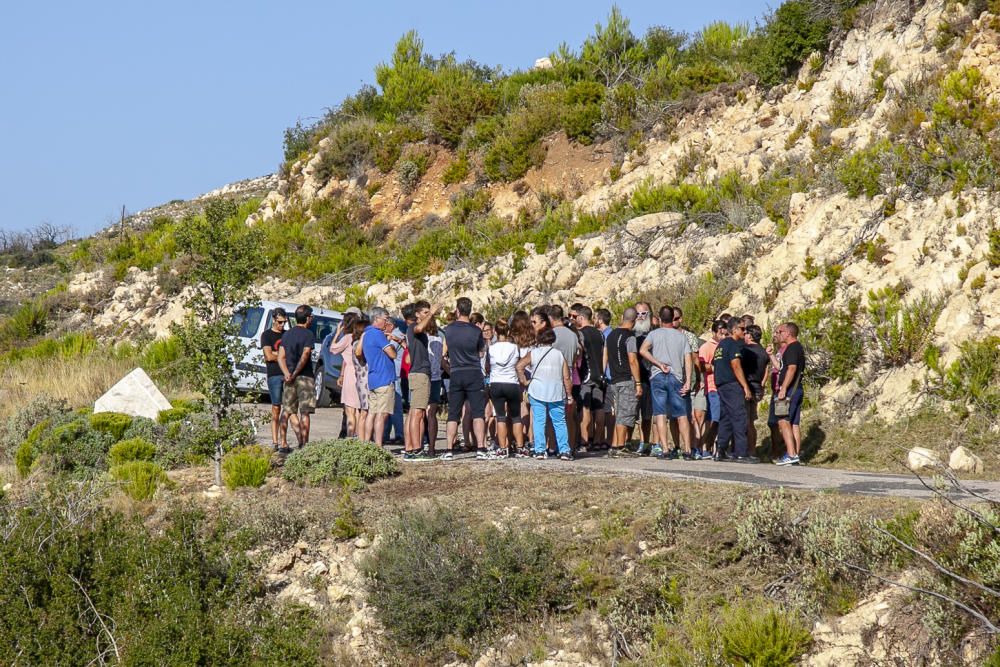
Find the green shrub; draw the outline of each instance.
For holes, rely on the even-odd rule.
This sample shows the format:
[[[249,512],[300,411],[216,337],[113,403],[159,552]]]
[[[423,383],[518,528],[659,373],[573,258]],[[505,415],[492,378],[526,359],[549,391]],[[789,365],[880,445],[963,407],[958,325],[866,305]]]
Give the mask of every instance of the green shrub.
[[[1000,267],[1000,228],[995,227],[990,230],[988,239],[989,245],[989,249],[987,257],[988,264],[992,268]]]
[[[349,439],[313,442],[307,447],[294,452],[286,458],[283,468],[283,476],[290,481],[310,485],[330,485],[344,482],[353,483],[363,483],[398,474],[399,470],[398,462],[391,454],[374,444]]]
[[[586,145],[593,141],[595,134],[595,126],[601,120],[602,108],[605,91],[604,86],[596,82],[590,81],[581,81],[569,87],[566,92],[566,99],[562,112],[561,125],[569,138]]]
[[[891,75],[893,71],[892,63],[889,57],[883,55],[874,61],[871,74],[873,91],[876,101],[880,101],[885,98],[886,89],[885,84],[887,80]]]
[[[90,414],[90,425],[94,430],[109,434],[115,441],[121,440],[127,429],[131,426],[133,419],[130,415],[107,412]]]
[[[151,442],[138,438],[133,438],[119,441],[110,447],[108,454],[108,466],[115,466],[132,461],[151,461],[156,453],[156,447]]]
[[[422,650],[448,634],[468,638],[503,626],[509,618],[529,619],[556,606],[564,597],[566,578],[548,540],[538,534],[510,527],[499,528],[489,525],[474,530],[443,507],[409,509],[390,520],[382,534],[384,538],[362,565],[369,582],[370,599],[389,637],[400,645]]]
[[[332,534],[336,539],[345,540],[353,539],[359,535],[363,527],[361,520],[355,507],[350,489],[345,486],[341,491],[338,499],[337,508],[337,512],[332,529]]]
[[[788,0],[780,5],[776,11],[768,17],[764,26],[747,44],[751,67],[765,86],[777,85],[793,75],[809,55],[815,51],[826,52],[832,25],[829,20],[816,20],[810,10],[810,3],[804,0]]]
[[[878,362],[886,366],[902,366],[911,361],[923,358],[924,350],[932,338],[937,319],[943,307],[943,299],[924,294],[907,304],[903,302],[901,289],[883,288],[868,292],[868,312],[874,328],[874,344]]]
[[[807,366],[805,382],[821,386],[832,380],[846,382],[853,378],[865,354],[865,343],[859,323],[859,304],[853,299],[846,309],[832,309],[827,306],[820,305],[793,313],[789,318],[800,326],[800,340],[810,351],[810,362]]]
[[[471,221],[488,213],[492,206],[492,199],[488,190],[484,189],[462,191],[452,197],[451,219],[454,224],[464,225]]]
[[[837,178],[845,186],[848,196],[855,198],[864,195],[870,198],[881,192],[880,177],[882,173],[881,159],[884,154],[892,148],[889,140],[884,140],[867,148],[856,151],[843,160],[837,170]]]
[[[315,168],[315,177],[324,183],[333,178],[344,179],[363,169],[369,164],[376,139],[375,127],[371,121],[366,119],[347,120],[332,129],[328,137],[330,141],[326,147],[321,149],[319,161]]]
[[[795,665],[812,642],[811,634],[803,621],[793,611],[776,608],[761,600],[748,600],[742,603],[728,607],[723,614],[721,632],[723,655],[729,664],[739,664],[754,667],[779,667]]]
[[[147,460],[130,460],[111,467],[109,472],[112,478],[120,482],[122,490],[133,499],[142,501],[151,499],[160,486],[169,486],[171,482],[160,466]]]
[[[475,74],[466,69],[454,66],[447,66],[437,73],[438,86],[437,91],[430,99],[426,109],[426,114],[430,123],[434,137],[441,143],[452,148],[457,147],[462,140],[464,132],[480,118],[493,115],[498,107],[498,96],[496,90],[489,85],[478,80]]]
[[[381,63],[375,68],[376,80],[382,91],[382,101],[386,114],[390,118],[396,118],[404,114],[421,111],[435,90],[436,83],[433,71],[425,65],[422,41],[415,30],[411,30],[402,36],[396,44],[391,63]]]
[[[661,575],[647,575],[626,578],[612,594],[608,602],[608,623],[633,646],[649,641],[657,623],[672,623],[683,604],[683,598],[680,593],[678,580]]]
[[[406,195],[414,192],[433,161],[435,153],[427,147],[413,147],[406,151],[402,156],[397,166],[397,177],[401,189]]]
[[[72,420],[59,422],[54,420],[49,428],[39,434],[37,445],[34,450],[43,466],[51,472],[70,475],[77,478],[90,476],[96,471],[105,469],[107,452],[115,440],[109,433],[92,428],[89,417],[82,415],[76,416],[68,415]]]
[[[25,441],[16,449],[14,460],[18,475],[22,478],[26,478],[30,473],[37,456],[34,448],[30,442]]]
[[[46,396],[39,396],[30,400],[12,414],[0,427],[0,459],[7,460],[14,455],[14,449],[27,439],[32,431],[38,429],[40,424],[45,423],[41,430],[47,429],[53,419],[59,419],[69,412],[69,405],[64,400],[54,400]]]
[[[858,95],[845,91],[838,85],[832,93],[829,113],[830,117],[830,125],[835,128],[846,127],[855,121],[865,111],[867,101]]]
[[[942,82],[939,95],[933,106],[933,124],[939,128],[946,124],[961,125],[984,136],[993,130],[1000,121],[997,104],[989,101],[987,84],[981,72],[976,67],[966,67],[948,74]]]
[[[941,369],[937,347],[929,347],[925,359],[937,380],[932,388],[939,395],[948,400],[975,407],[986,414],[1000,414],[1000,337],[991,336],[980,340],[963,341],[959,346],[959,357],[945,369]]]
[[[22,305],[7,319],[0,323],[0,331],[4,344],[8,345],[12,342],[19,341],[25,341],[37,336],[44,334],[47,328],[49,312],[49,306],[45,301],[40,299],[26,302]]]
[[[373,161],[382,173],[388,173],[396,166],[405,145],[422,140],[424,136],[420,130],[408,124],[386,123],[378,123],[375,128],[376,139],[373,151]]]
[[[0,590],[0,665],[81,665],[98,662],[95,655],[115,664],[183,665],[210,664],[273,665],[277,664],[320,665],[318,623],[310,610],[277,607],[266,595],[255,565],[245,554],[243,544],[226,537],[226,526],[214,526],[203,514],[190,510],[168,512],[152,531],[144,527],[140,518],[133,519],[101,509],[90,488],[71,488],[48,494],[22,509],[0,508],[0,523],[5,526],[5,539],[0,541],[0,564],[5,584]]]
[[[262,447],[257,445],[251,445],[227,453],[222,462],[223,481],[228,488],[233,489],[241,487],[258,487],[262,485],[271,466],[270,461],[270,453]]]
[[[453,161],[449,163],[442,173],[442,183],[446,186],[463,182],[468,176],[470,169],[468,155],[463,152],[457,155]]]

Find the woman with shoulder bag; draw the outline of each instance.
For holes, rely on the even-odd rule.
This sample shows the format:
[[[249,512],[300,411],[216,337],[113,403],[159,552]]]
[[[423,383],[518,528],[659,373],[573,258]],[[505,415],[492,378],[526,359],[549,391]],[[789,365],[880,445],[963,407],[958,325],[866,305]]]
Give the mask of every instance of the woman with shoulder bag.
[[[536,346],[516,364],[516,371],[521,384],[526,387],[531,407],[534,436],[534,459],[545,459],[545,428],[547,418],[551,420],[561,460],[572,461],[573,457],[569,444],[568,428],[566,418],[566,406],[572,403],[572,383],[570,371],[563,355],[553,347],[555,334],[550,327],[539,331]],[[531,380],[524,374],[530,365]]]

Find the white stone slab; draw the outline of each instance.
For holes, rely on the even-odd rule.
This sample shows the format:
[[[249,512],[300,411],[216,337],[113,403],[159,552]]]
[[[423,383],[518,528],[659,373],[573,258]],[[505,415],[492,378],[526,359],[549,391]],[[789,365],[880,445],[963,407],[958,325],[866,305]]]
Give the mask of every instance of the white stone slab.
[[[152,419],[156,419],[160,411],[169,409],[173,406],[159,390],[142,368],[136,368],[118,382],[94,403],[94,413],[109,412],[114,412]]]

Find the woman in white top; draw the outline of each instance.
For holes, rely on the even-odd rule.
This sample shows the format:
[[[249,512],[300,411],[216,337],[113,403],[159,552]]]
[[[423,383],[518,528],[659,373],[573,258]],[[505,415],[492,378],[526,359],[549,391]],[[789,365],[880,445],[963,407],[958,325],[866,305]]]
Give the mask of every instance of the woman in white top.
[[[430,385],[430,396],[426,416],[426,437],[428,441],[428,453],[434,456],[438,431],[438,413],[441,402],[443,385],[442,374],[443,340],[439,333],[436,321],[432,319],[426,331],[428,335],[428,354],[431,366]]]
[[[570,372],[563,355],[552,346],[555,341],[555,333],[550,329],[544,329],[538,334],[537,345],[517,363],[516,370],[519,380],[527,389],[531,410],[534,435],[534,458],[545,459],[545,433],[546,417],[551,419],[561,461],[571,461],[573,456],[570,450],[566,417],[566,405],[572,403],[572,388]],[[531,366],[531,379],[526,378],[525,371]]]
[[[521,387],[516,370],[516,366],[522,355],[521,349],[510,339],[510,328],[506,321],[498,320],[495,326],[497,341],[489,346],[489,394],[496,418],[496,429],[499,448],[498,456],[503,457],[509,456],[509,433],[513,431],[514,440],[519,451],[524,446],[524,435],[521,419]]]

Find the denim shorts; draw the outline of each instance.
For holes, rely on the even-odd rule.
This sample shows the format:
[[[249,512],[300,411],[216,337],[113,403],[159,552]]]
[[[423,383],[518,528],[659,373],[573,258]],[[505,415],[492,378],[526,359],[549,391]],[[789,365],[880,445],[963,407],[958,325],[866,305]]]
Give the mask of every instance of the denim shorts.
[[[279,375],[267,377],[267,385],[270,402],[272,406],[281,406],[282,402],[284,379],[282,376]]]
[[[667,415],[671,418],[687,417],[689,413],[690,397],[682,396],[680,392],[682,384],[672,373],[660,373],[651,378],[651,384],[653,416]]]

